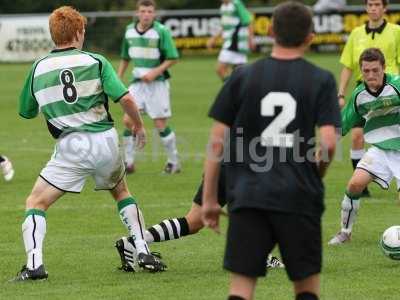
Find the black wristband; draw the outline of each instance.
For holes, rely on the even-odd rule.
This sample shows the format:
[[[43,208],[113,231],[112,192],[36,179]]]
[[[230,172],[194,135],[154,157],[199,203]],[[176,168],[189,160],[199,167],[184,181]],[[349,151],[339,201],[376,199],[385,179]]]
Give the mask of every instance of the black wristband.
[[[338,94],[337,97],[340,98],[345,98],[345,95],[341,94]]]

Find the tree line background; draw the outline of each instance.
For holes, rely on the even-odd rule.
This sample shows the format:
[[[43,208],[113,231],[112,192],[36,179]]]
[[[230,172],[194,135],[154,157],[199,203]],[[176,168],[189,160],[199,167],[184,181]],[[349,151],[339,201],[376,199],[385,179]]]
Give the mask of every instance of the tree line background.
[[[81,11],[98,11],[121,10],[134,10],[136,1],[132,0],[73,0],[69,1],[57,0],[0,0],[0,14],[25,13],[40,13],[49,12],[58,7],[64,5],[70,5],[75,7]],[[199,8],[218,8],[221,2],[217,0],[158,0],[157,3],[160,9],[184,9],[188,8],[192,9]],[[274,0],[242,0],[246,5],[254,7],[259,6],[272,6],[284,1]],[[347,0],[347,4],[363,4],[365,0]],[[305,0],[300,2],[310,5],[313,5],[317,0]],[[399,0],[391,1],[391,3],[399,3]]]

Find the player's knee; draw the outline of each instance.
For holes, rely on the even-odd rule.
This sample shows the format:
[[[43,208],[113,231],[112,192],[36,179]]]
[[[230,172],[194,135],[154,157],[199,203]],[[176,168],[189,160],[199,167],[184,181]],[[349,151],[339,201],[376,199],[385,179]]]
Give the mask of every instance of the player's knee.
[[[318,296],[312,293],[308,292],[303,292],[301,293],[296,295],[296,300],[317,300],[319,299]]]
[[[30,194],[26,200],[26,208],[29,209],[34,209],[47,210],[50,204],[48,203],[47,199],[37,194]]]

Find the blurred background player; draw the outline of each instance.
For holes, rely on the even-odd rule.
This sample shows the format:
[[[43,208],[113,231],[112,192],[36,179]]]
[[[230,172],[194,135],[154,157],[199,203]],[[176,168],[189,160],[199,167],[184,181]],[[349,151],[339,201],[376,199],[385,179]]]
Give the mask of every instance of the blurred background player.
[[[210,48],[214,47],[218,38],[222,36],[223,44],[218,59],[217,69],[216,71],[219,77],[224,81],[230,76],[231,68],[248,63],[247,62],[247,55],[255,46],[253,39],[253,30],[251,24],[252,18],[251,14],[244,5],[241,0],[222,0],[222,4],[220,8],[221,20],[221,31],[216,35],[209,39],[206,47]]]
[[[341,73],[338,91],[338,96],[340,104],[343,108],[347,88],[349,84],[350,80],[353,74],[358,86],[362,79],[359,64],[359,58],[361,54],[365,49],[373,47],[379,48],[383,52],[386,59],[386,72],[393,74],[399,74],[400,54],[400,25],[388,23],[383,17],[387,10],[388,0],[365,0],[368,17],[368,23],[353,29],[350,35],[343,50],[340,61],[344,66]],[[354,171],[358,163],[365,153],[362,124],[351,131],[352,138],[352,142],[350,154]],[[363,196],[370,196],[367,186],[363,192]]]
[[[314,4],[313,8],[314,12],[319,13],[324,13],[335,12],[343,10],[346,6],[346,0],[319,0]]]
[[[201,218],[201,211],[203,187],[203,181],[202,181],[193,199],[193,202],[191,208],[187,214],[183,217],[164,220],[158,224],[148,228],[144,235],[147,243],[160,242],[177,239],[189,235],[195,234],[205,227]],[[124,237],[116,242],[116,247],[121,259],[122,269],[129,272],[134,270],[134,261],[131,254],[136,252],[132,239],[128,237]],[[226,184],[225,169],[224,165],[221,165],[221,172],[218,184],[218,201],[220,206],[223,207],[226,205]],[[278,258],[269,254],[266,263],[266,268],[283,268],[284,266],[279,260]]]
[[[5,156],[0,155],[0,167],[2,171],[5,181],[11,181],[14,175],[14,170],[11,161]]]
[[[19,114],[23,117],[29,119],[35,118],[39,112],[43,113],[50,133],[57,140],[55,150],[50,160],[41,172],[26,202],[25,220],[22,225],[22,232],[27,258],[27,262],[13,280],[17,281],[38,280],[46,279],[48,275],[43,264],[43,243],[46,232],[46,210],[67,192],[80,193],[87,177],[91,176],[95,181],[97,190],[109,190],[117,204],[120,218],[131,236],[135,236],[135,245],[138,249],[138,259],[140,267],[152,271],[163,271],[164,265],[149,252],[148,246],[144,239],[143,217],[125,182],[125,170],[118,146],[118,136],[108,109],[108,97],[119,103],[132,120],[132,130],[137,134],[138,146],[143,147],[145,143],[145,132],[139,112],[131,95],[119,79],[110,63],[102,55],[81,51],[84,42],[86,19],[77,11],[71,7],[64,6],[53,11],[49,18],[50,33],[56,48],[45,57],[35,62],[30,71],[20,96],[20,107]],[[89,214],[88,218],[94,217]]]
[[[383,53],[377,48],[366,49],[360,56],[359,63],[364,83],[359,84],[353,92],[350,100],[342,112],[342,136],[346,135],[354,125],[364,124],[364,137],[367,143],[372,145],[360,161],[347,186],[341,207],[341,231],[329,241],[329,245],[338,245],[350,241],[352,230],[360,205],[360,198],[364,189],[370,182],[374,181],[384,189],[388,189],[391,181],[395,178],[399,187],[400,179],[400,120],[399,116],[400,104],[399,92],[400,88],[400,79],[398,75],[385,74],[385,59]]]
[[[139,0],[137,3],[137,9],[136,14],[138,21],[128,25],[123,39],[121,53],[121,59],[118,71],[118,76],[122,78],[131,60],[134,66],[132,73],[133,76],[132,83],[129,88],[130,93],[134,95],[136,103],[140,110],[147,113],[152,120],[159,134],[163,145],[167,154],[167,162],[164,168],[164,173],[170,174],[179,173],[181,168],[178,156],[178,152],[176,144],[176,137],[174,131],[168,126],[167,121],[171,116],[169,74],[168,69],[177,62],[179,56],[170,32],[165,26],[155,20],[156,16],[156,3],[152,0]],[[132,136],[131,130],[132,124],[131,119],[125,113],[124,122],[126,129],[123,135],[124,156],[127,172],[131,173],[135,171],[135,136]]]
[[[275,39],[270,57],[259,60],[253,64],[236,69],[222,88],[208,115],[214,120],[211,130],[205,168],[202,215],[205,225],[218,232],[221,209],[218,203],[218,179],[220,172],[220,159],[226,159],[227,200],[229,215],[224,267],[231,273],[229,299],[242,300],[253,299],[257,278],[266,275],[265,260],[268,253],[278,244],[288,276],[293,283],[296,300],[318,300],[320,291],[320,275],[322,263],[321,219],[324,208],[324,189],[322,180],[333,157],[336,146],[336,128],[340,126],[340,115],[335,78],[331,73],[319,68],[303,59],[304,53],[313,40],[313,20],[311,10],[298,2],[290,1],[276,6],[273,15],[272,33]],[[315,127],[319,127],[319,155],[314,157],[316,148],[315,137]]]

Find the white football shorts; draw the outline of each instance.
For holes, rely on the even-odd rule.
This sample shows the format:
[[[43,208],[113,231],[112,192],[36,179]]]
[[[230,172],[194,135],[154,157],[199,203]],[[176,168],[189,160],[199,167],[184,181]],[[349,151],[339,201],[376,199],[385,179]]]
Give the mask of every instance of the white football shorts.
[[[148,83],[143,82],[139,82],[133,83],[129,88],[129,92],[133,95],[136,104],[140,110],[148,114],[151,119],[166,118],[171,117],[170,96],[170,86],[168,80],[164,81],[155,81]]]
[[[375,182],[380,185],[384,189],[388,189],[391,181],[394,177],[396,180],[398,190],[400,187],[400,151],[388,150],[382,150],[372,145],[364,155],[357,165],[357,167],[366,171],[370,173],[373,177]]]
[[[97,133],[81,132],[75,132],[58,139],[51,159],[40,173],[40,177],[61,191],[80,193],[84,185],[87,177],[93,177],[96,185],[95,190],[112,190],[124,177],[125,169],[120,152],[117,131],[113,128],[106,131]]]
[[[247,55],[242,53],[232,51],[224,49],[222,49],[219,54],[218,61],[221,63],[232,65],[239,65],[246,64],[247,62]]]

